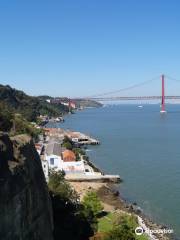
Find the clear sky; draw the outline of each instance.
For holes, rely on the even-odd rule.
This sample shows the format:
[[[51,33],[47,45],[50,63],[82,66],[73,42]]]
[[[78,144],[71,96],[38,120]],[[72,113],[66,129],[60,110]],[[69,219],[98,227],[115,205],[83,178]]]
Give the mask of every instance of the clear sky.
[[[148,80],[155,76],[159,75],[163,72],[180,79],[180,0],[174,0],[64,0],[0,0],[0,83],[9,85],[23,90],[29,94],[34,95],[46,94],[54,96],[88,96],[98,93],[116,90],[139,82]],[[145,90],[150,94],[156,94],[153,83]],[[180,84],[171,90],[179,94]],[[136,93],[144,95],[137,88]]]

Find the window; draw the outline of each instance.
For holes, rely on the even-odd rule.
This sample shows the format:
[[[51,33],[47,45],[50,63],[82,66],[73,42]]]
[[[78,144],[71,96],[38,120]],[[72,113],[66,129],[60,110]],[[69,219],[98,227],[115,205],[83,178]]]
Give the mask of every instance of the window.
[[[54,158],[50,158],[50,164],[53,165],[54,165]]]

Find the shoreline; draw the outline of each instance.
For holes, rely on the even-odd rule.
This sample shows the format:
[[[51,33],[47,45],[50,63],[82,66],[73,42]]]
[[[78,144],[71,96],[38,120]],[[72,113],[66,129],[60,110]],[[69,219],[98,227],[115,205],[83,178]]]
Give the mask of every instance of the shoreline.
[[[124,213],[134,214],[139,220],[139,225],[144,228],[153,230],[160,229],[167,229],[167,227],[157,223],[153,221],[147,216],[143,213],[139,206],[135,203],[128,202],[128,201],[121,196],[120,192],[116,189],[116,185],[110,184],[108,184],[104,187],[100,188],[97,192],[98,196],[100,197],[101,201],[106,203],[107,204],[108,204],[114,208],[114,210],[120,210],[126,212]],[[162,239],[164,240],[169,239],[173,239],[169,236],[164,234],[165,235],[159,234],[154,234],[151,236],[151,239]],[[142,222],[143,224],[143,225],[141,224]]]
[[[136,216],[137,217],[139,226],[143,227],[146,231],[153,230],[167,229],[167,226],[162,225],[158,224],[153,221],[147,216],[140,211],[140,208],[135,204],[128,202],[124,199],[122,197],[116,187],[117,184],[110,183],[80,182],[73,182],[69,181],[70,185],[75,189],[78,194],[80,198],[80,200],[82,200],[85,194],[89,191],[95,191],[97,194],[100,200],[103,205],[105,213],[106,212],[120,212],[126,214],[132,214]],[[154,240],[165,240],[176,239],[173,234],[169,235],[165,234],[161,234],[155,233],[157,234],[149,234],[149,239]]]
[[[160,224],[156,223],[153,219],[152,221],[149,216],[143,213],[142,209],[135,203],[128,201],[124,198],[122,196],[120,192],[117,188],[117,186],[123,182],[123,179],[120,179],[120,182],[118,183],[109,182],[109,183],[102,184],[102,186],[96,190],[95,188],[95,190],[97,193],[102,203],[112,211],[119,209],[127,213],[132,213],[136,215],[139,219],[139,222],[142,223],[143,227],[153,230],[160,229],[167,229],[169,228],[165,225]],[[153,238],[154,240],[158,239],[167,240],[172,239],[176,239],[173,233],[172,236],[168,235],[157,234],[157,235],[150,236],[152,240]],[[105,174],[102,170],[89,160],[88,159],[88,164],[97,171],[101,173],[101,174]]]
[[[113,183],[96,182],[90,181],[92,182],[76,181],[69,181],[71,180],[67,181],[70,183],[72,187],[76,190],[80,197],[80,199],[82,199],[86,192],[90,190],[92,190],[96,191],[103,205],[105,210],[109,212],[118,211],[122,211],[125,213],[130,214],[134,214],[138,219],[139,225],[146,229],[156,230],[163,229],[168,229],[168,227],[157,223],[155,221],[151,220],[149,216],[145,215],[137,204],[135,203],[130,202],[123,198],[120,193],[116,188],[117,184]],[[175,234],[159,234],[158,233],[151,235],[150,233],[149,238],[149,239],[156,240],[158,239],[163,240],[178,239],[173,235]],[[100,172],[98,173],[104,174],[103,170],[101,170],[99,166],[98,168],[89,158],[86,163],[91,166],[93,168],[95,172]],[[122,180],[122,178],[120,182],[124,181]]]

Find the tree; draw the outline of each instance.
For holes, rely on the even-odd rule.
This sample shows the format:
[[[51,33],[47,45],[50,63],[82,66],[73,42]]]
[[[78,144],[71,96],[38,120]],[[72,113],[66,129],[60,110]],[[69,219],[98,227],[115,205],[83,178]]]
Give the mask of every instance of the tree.
[[[0,104],[0,131],[9,131],[12,127],[13,124],[12,123],[13,114],[12,113],[7,107],[5,104],[1,103]]]
[[[55,196],[59,196],[67,202],[71,202],[75,203],[75,204],[79,202],[79,198],[77,193],[76,192],[65,179],[64,177],[65,175],[64,171],[57,171],[51,170],[49,178],[49,181],[48,185],[49,189],[52,193]]]
[[[126,219],[124,217],[121,221],[120,225],[116,225],[116,224],[114,225],[112,230],[108,233],[107,238],[106,236],[104,240],[133,240],[137,239],[135,237],[134,228],[129,224],[128,223]]]
[[[66,142],[62,144],[62,146],[69,150],[72,150],[73,146],[72,145],[70,142]]]
[[[103,207],[95,191],[89,191],[84,197],[82,202],[83,206],[83,213],[86,218],[91,225],[94,231],[96,232],[97,230],[97,219],[98,215],[103,209]]]
[[[49,177],[49,179],[48,186],[50,190],[57,193],[58,188],[62,181],[64,181],[65,173],[64,171],[60,171],[50,170]]]
[[[54,240],[64,239],[69,240],[88,240],[93,234],[93,230],[89,222],[81,210],[82,208],[77,194],[71,187],[64,177],[65,176],[64,172],[60,171],[56,172],[54,170],[50,172],[49,181],[48,185],[52,202],[53,213],[54,227]]]
[[[74,148],[71,150],[75,153],[76,157],[76,160],[79,161],[80,160],[80,156],[85,155],[85,151],[80,148]]]
[[[86,211],[87,210],[91,210],[93,212],[94,216],[96,216],[97,217],[99,213],[103,210],[103,207],[100,200],[99,199],[96,193],[97,192],[91,191],[89,191],[84,197],[82,203]]]
[[[69,150],[72,150],[73,148],[73,144],[70,138],[66,136],[65,136],[63,140],[63,142],[62,146]]]

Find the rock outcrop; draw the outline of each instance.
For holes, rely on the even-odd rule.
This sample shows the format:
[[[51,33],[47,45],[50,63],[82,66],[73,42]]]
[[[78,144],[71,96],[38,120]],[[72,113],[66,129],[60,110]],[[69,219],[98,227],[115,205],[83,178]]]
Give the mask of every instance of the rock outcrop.
[[[7,135],[2,133],[0,135],[0,239],[7,240],[53,240],[53,227],[51,203],[49,196],[47,187],[42,169],[40,160],[38,155],[30,138],[24,135],[11,138]]]

